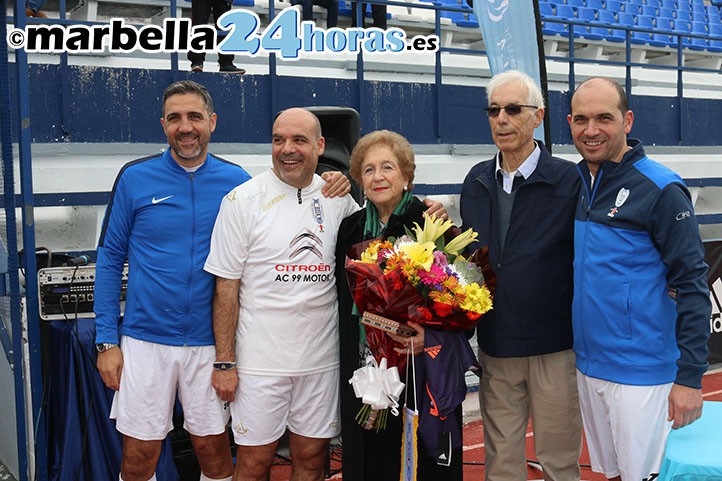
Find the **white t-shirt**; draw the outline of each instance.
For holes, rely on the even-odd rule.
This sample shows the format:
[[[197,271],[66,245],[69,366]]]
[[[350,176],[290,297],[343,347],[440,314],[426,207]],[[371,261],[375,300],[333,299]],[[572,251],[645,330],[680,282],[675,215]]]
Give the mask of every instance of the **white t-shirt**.
[[[349,195],[329,200],[320,193],[325,181],[316,174],[310,186],[300,190],[282,182],[272,171],[268,170],[234,189],[223,199],[213,232],[210,251],[204,270],[227,279],[240,279],[240,305],[236,341],[236,362],[240,372],[259,375],[303,375],[322,372],[336,368],[339,362],[338,350],[337,299],[335,287],[335,249],[340,221],[360,208]]]

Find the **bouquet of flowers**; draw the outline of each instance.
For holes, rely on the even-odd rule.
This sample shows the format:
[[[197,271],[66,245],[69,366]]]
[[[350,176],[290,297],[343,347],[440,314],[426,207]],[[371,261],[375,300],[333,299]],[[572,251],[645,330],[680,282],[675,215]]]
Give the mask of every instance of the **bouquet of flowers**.
[[[425,215],[423,228],[415,222],[413,229],[400,238],[375,239],[352,247],[346,260],[345,267],[354,301],[360,313],[368,312],[386,317],[403,324],[411,321],[433,329],[460,331],[473,329],[478,323],[481,316],[492,308],[492,295],[484,280],[482,254],[478,251],[467,259],[461,255],[462,250],[476,240],[477,234],[470,229],[462,233],[455,227],[456,236],[451,232],[452,222]],[[399,346],[380,329],[367,329],[366,334],[369,345],[377,361],[386,358],[389,366],[404,367],[406,358],[393,349]]]

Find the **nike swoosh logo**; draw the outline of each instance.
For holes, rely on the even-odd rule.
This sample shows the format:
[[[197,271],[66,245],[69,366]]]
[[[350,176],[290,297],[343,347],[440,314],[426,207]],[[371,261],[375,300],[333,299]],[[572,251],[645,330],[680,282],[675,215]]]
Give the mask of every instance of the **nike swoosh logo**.
[[[152,202],[152,204],[157,204],[173,197],[173,195],[170,195],[168,196],[156,199],[157,198],[153,197]]]

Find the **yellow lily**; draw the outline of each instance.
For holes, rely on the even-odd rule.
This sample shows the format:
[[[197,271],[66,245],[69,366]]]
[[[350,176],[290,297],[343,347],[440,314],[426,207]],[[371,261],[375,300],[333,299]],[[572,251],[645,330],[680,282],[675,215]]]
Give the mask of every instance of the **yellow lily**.
[[[463,249],[472,243],[476,241],[478,234],[470,228],[466,231],[456,237],[452,240],[444,247],[444,251],[448,254],[454,255],[458,255]]]
[[[414,223],[413,231],[416,237],[417,242],[422,243],[430,242],[433,243],[446,232],[449,228],[453,226],[453,222],[449,220],[444,221],[444,220],[435,216],[431,217],[424,213],[424,225],[423,229],[416,223]]]
[[[435,248],[435,244],[432,242],[426,242],[422,243],[418,242],[419,243],[408,243],[402,244],[397,247],[398,250],[406,254],[410,260],[414,265],[423,267],[426,271],[430,269],[434,259],[433,252]]]

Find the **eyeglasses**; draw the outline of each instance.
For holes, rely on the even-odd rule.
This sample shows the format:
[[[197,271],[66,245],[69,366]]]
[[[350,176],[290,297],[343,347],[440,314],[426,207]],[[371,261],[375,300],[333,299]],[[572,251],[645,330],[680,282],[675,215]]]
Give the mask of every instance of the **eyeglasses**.
[[[507,115],[513,116],[517,115],[521,113],[523,108],[539,109],[539,107],[530,105],[509,104],[503,107],[497,106],[491,106],[485,109],[489,117],[496,118],[500,114],[501,110],[505,111]]]

